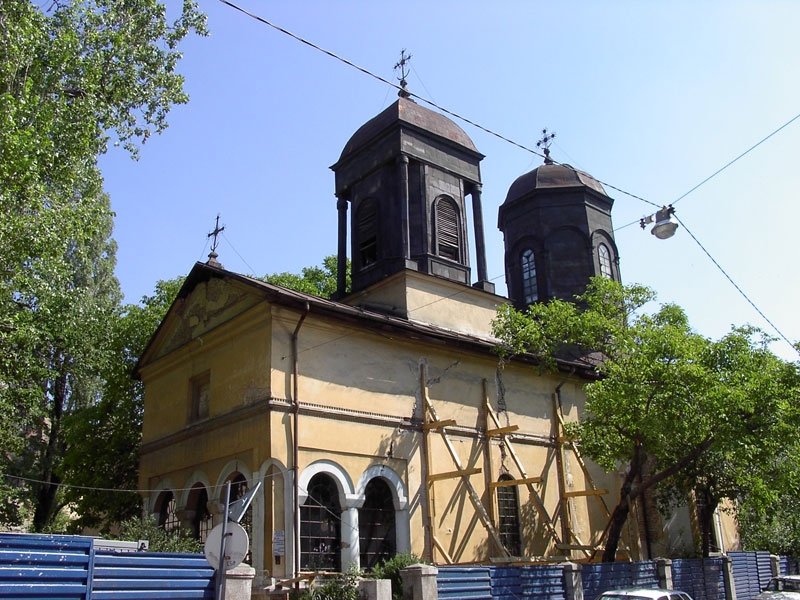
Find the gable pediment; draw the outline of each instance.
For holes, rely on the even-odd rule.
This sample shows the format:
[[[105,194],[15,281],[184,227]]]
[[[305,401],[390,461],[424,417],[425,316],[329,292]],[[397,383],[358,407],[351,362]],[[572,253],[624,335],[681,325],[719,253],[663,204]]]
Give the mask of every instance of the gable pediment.
[[[140,368],[161,358],[181,348],[195,339],[200,338],[246,311],[263,300],[263,296],[239,282],[220,277],[212,277],[195,284],[187,294],[182,294],[174,301],[160,327],[140,360]]]

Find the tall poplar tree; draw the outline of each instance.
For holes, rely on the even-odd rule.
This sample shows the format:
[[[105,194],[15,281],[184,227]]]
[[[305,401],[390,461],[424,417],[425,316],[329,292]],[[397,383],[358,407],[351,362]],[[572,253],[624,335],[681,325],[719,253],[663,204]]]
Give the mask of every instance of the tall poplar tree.
[[[186,0],[177,18],[168,21],[165,7],[156,0],[59,0],[37,5],[27,0],[0,1],[0,299],[0,443],[5,451],[0,456],[0,520],[12,524],[30,520],[35,531],[46,529],[57,512],[59,475],[65,446],[63,423],[65,416],[100,399],[100,375],[110,356],[106,331],[119,303],[118,285],[113,275],[115,248],[111,235],[113,218],[96,161],[111,143],[122,145],[135,157],[138,145],[165,128],[169,107],[186,101],[182,78],[175,69],[180,56],[176,45],[192,30],[204,33],[204,21],[192,1]]]

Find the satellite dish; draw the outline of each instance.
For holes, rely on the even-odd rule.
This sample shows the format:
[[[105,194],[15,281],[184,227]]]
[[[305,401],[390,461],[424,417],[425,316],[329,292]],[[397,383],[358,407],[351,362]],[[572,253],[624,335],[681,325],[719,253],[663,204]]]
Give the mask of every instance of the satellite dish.
[[[241,563],[249,550],[249,541],[248,534],[242,526],[234,522],[227,522],[224,570],[227,571],[233,569]],[[208,562],[217,571],[220,566],[220,551],[223,525],[221,522],[211,530],[207,537],[204,547],[204,552]]]

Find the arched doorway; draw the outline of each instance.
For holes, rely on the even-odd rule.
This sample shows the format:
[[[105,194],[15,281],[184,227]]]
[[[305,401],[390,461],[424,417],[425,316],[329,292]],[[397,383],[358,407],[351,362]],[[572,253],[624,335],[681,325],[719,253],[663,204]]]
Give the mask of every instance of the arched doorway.
[[[307,487],[307,499],[300,509],[300,568],[307,571],[312,570],[341,571],[341,509],[337,487],[332,477],[323,473],[318,473],[312,477]]]
[[[364,569],[371,569],[378,563],[395,555],[397,546],[396,535],[395,512],[392,491],[384,479],[377,477],[370,480],[365,489],[365,498],[364,505],[359,510],[360,567]]]

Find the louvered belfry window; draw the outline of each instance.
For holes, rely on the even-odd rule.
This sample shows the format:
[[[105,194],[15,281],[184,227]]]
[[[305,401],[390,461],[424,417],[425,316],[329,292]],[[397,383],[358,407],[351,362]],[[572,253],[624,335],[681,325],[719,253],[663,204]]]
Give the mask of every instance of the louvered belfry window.
[[[378,258],[378,223],[377,204],[374,199],[367,199],[361,203],[358,209],[357,224],[357,239],[360,265],[361,269],[376,262]]]
[[[436,202],[435,211],[435,223],[437,254],[442,257],[456,261],[460,261],[460,233],[458,209],[455,203],[452,199],[443,197]]]

